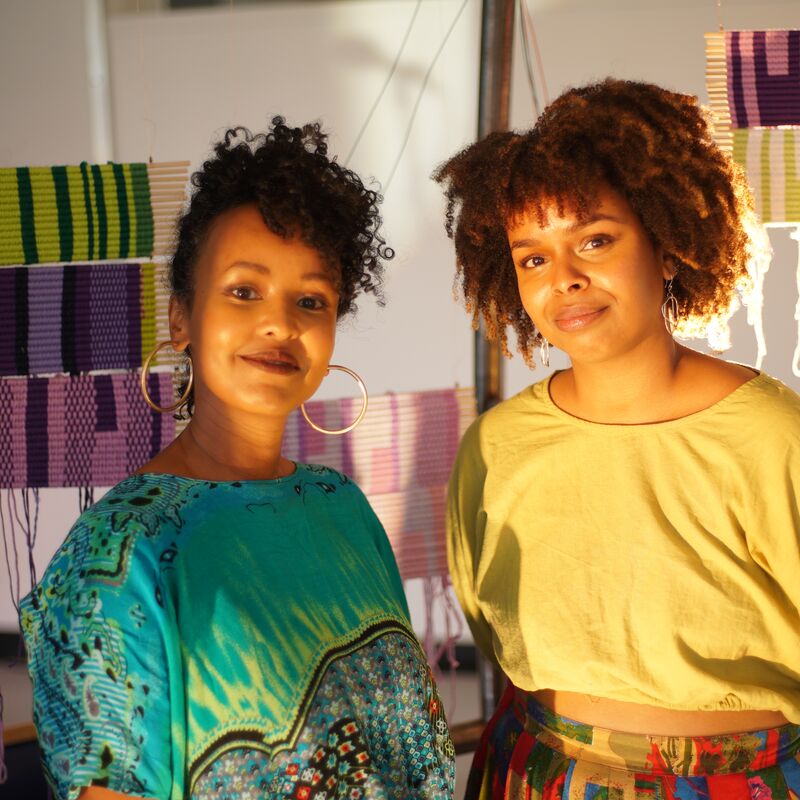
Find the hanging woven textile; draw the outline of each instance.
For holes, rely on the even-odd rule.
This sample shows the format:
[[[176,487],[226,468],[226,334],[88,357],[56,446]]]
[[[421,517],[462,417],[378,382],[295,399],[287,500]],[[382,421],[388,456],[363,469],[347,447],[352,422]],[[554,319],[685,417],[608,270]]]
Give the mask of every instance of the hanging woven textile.
[[[162,164],[119,164],[8,168],[0,169],[0,265],[12,265],[150,257],[164,252],[169,244],[175,217],[183,200],[187,171],[185,162]]]
[[[18,576],[11,584],[14,605],[27,587],[20,577],[19,568],[29,566],[31,584],[35,580],[32,557],[15,547],[21,532],[29,547],[35,539],[39,488],[72,486],[80,490],[81,506],[91,498],[93,487],[112,485],[150,458],[175,437],[176,420],[155,414],[142,401],[138,388],[138,369],[156,341],[168,337],[167,304],[162,264],[124,259],[151,258],[166,250],[184,197],[189,162],[161,164],[118,164],[0,168],[0,310],[6,330],[0,346],[0,472],[0,516],[8,571]],[[150,378],[152,396],[166,399],[172,397],[175,358],[163,353]],[[24,519],[14,510],[32,504],[34,510]]]
[[[150,263],[125,262],[94,264],[73,264],[32,268],[20,267],[0,269],[0,317],[4,320],[6,335],[0,339],[0,376],[44,375],[58,373],[74,374],[105,370],[133,370],[138,368],[157,342],[169,338],[167,313],[168,299],[164,285],[163,266]],[[162,355],[160,363],[165,363],[166,355]]]
[[[706,33],[707,85],[714,120],[716,141],[744,168],[755,194],[757,211],[762,222],[768,226],[800,228],[800,30],[738,30]],[[754,288],[748,307],[748,321],[754,325],[758,341],[758,354],[756,366],[760,367],[766,352],[761,315],[764,277],[770,265],[769,247],[756,256],[753,268]],[[798,344],[794,354],[792,366],[794,374],[800,377],[800,295],[795,312],[798,329]],[[800,294],[800,253],[798,253],[797,277]]]
[[[46,487],[101,487],[113,485],[151,459],[175,438],[176,424],[173,416],[154,414],[142,400],[138,373],[125,373],[6,379],[0,382],[0,415],[4,421],[0,442],[0,485],[7,488]],[[169,372],[150,372],[149,390],[155,402],[170,403],[174,396],[173,379]]]

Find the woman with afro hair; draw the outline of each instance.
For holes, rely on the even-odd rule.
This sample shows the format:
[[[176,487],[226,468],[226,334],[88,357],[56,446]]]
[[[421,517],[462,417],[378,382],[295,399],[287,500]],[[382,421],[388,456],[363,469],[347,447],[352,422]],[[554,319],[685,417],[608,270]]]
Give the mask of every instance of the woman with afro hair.
[[[277,116],[265,135],[230,129],[192,181],[194,192],[181,222],[170,268],[170,346],[185,355],[189,372],[176,403],[157,399],[143,374],[145,398],[165,412],[183,408],[191,419],[175,441],[80,516],[40,582],[22,603],[21,618],[34,690],[34,715],[47,776],[58,800],[121,798],[252,800],[360,798],[446,800],[453,795],[453,751],[440,701],[424,654],[412,631],[400,576],[385,532],[363,494],[347,476],[325,466],[292,462],[281,453],[286,418],[312,396],[329,369],[338,319],[351,312],[360,291],[379,293],[383,261],[392,255],[379,232],[378,195],[364,186],[358,176],[327,156],[327,139],[317,123],[294,129]]]
[[[748,287],[747,263],[754,249],[752,197],[739,169],[714,143],[697,99],[648,84],[610,80],[566,92],[550,105],[528,133],[494,133],[448,160],[436,173],[448,197],[447,230],[454,239],[460,283],[474,319],[508,353],[507,328],[530,365],[537,347],[546,361],[549,345],[565,350],[572,364],[484,413],[465,434],[450,483],[448,546],[453,583],[478,645],[510,681],[475,755],[467,798],[580,798],[737,800],[800,798],[800,397],[767,374],[696,352],[675,340],[673,333],[696,334],[727,319],[738,289]]]

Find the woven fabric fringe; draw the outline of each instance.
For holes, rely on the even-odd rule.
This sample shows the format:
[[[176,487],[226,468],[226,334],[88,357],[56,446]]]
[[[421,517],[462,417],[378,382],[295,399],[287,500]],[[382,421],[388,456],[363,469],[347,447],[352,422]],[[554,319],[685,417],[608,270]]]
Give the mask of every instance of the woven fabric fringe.
[[[186,162],[170,164],[146,164],[142,163],[91,165],[84,162],[77,166],[0,168],[0,264],[17,265],[146,257],[162,251],[161,245],[169,241],[175,216],[180,207],[187,175]]]
[[[159,415],[151,411],[141,398],[138,373],[125,373],[44,378],[10,378],[0,381],[0,417],[4,421],[0,429],[0,488],[111,486],[142,465],[173,440],[176,428],[175,421],[170,415]],[[172,372],[150,372],[149,389],[154,400],[162,405],[173,401],[174,394]]]
[[[385,395],[371,399],[368,413],[361,424],[350,434],[339,437],[327,436],[314,431],[297,412],[288,419],[283,449],[287,456],[306,462],[324,463],[354,478],[365,493],[387,531],[403,579],[447,575],[447,565],[444,529],[447,483],[461,436],[476,415],[474,393],[470,388],[441,390]],[[358,415],[361,398],[306,403],[307,414],[318,424],[329,429],[341,427]]]
[[[32,268],[24,267],[0,269],[0,317],[4,320],[5,334],[0,340],[0,376],[46,375],[57,373],[73,374],[95,371],[138,368],[157,342],[169,338],[167,314],[168,300],[162,276],[163,267],[148,263],[129,262]],[[162,358],[160,363],[173,363]]]

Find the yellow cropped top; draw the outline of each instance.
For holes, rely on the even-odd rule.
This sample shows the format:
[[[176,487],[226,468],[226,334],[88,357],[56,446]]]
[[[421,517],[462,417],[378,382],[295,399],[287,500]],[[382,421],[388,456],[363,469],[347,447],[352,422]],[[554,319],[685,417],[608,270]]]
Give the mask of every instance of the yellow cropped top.
[[[686,417],[662,423],[626,426],[591,423],[565,414],[549,399],[549,379],[529,387],[478,418],[464,436],[451,478],[448,505],[448,553],[454,586],[478,646],[522,690],[564,690],[682,710],[779,710],[791,721],[800,724],[800,396],[763,372],[711,407]]]

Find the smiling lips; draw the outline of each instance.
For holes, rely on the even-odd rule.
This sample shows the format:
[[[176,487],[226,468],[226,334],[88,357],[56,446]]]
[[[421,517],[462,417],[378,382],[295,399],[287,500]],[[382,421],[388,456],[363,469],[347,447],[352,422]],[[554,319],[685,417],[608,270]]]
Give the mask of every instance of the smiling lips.
[[[297,360],[292,354],[287,351],[278,349],[271,349],[243,355],[240,357],[249,364],[268,372],[275,374],[286,375],[294,374],[300,371],[300,366]]]
[[[557,314],[555,318],[555,323],[558,328],[564,331],[575,331],[586,327],[591,324],[603,314],[607,307],[603,306],[587,305],[577,304],[579,305],[567,306],[563,307]]]

